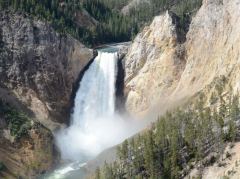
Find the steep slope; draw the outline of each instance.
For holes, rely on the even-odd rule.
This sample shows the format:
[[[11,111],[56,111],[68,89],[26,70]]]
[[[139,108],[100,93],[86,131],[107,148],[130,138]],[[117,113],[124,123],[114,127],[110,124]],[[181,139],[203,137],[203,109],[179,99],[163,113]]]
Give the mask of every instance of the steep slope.
[[[50,169],[55,165],[58,160],[58,155],[55,150],[53,138],[51,132],[38,123],[31,121],[27,118],[25,119],[30,121],[21,121],[22,117],[22,113],[17,114],[17,118],[9,117],[9,116],[16,112],[12,111],[14,110],[2,113],[4,108],[1,102],[0,117],[0,162],[2,166],[0,170],[0,178],[34,178]],[[14,130],[18,130],[15,135]],[[21,123],[21,126],[16,126]]]
[[[240,50],[239,46],[240,42],[240,28],[238,24],[240,23],[240,1],[238,0],[227,1],[217,0],[205,0],[202,7],[193,20],[191,24],[190,29],[187,35],[186,50],[186,59],[187,63],[173,97],[179,96],[181,93],[181,97],[189,96],[204,88],[205,86],[213,81],[215,77],[226,76],[229,80],[235,90],[239,89],[239,70]]]
[[[236,92],[239,87],[239,61],[240,57],[239,55],[240,31],[239,27],[240,19],[239,12],[240,4],[239,0],[225,1],[227,0],[204,0],[202,6],[193,19],[186,37],[186,41],[183,45],[177,41],[174,19],[167,13],[155,18],[152,24],[144,29],[144,31],[137,36],[127,54],[125,60],[125,66],[126,72],[125,76],[126,88],[126,108],[132,114],[140,115],[147,112],[152,108],[157,105],[158,109],[167,109],[177,103],[184,99],[188,99],[199,91],[203,89],[217,78],[221,76],[225,76],[231,84]]]
[[[48,128],[52,130],[56,128],[55,122],[62,123],[66,121],[71,100],[70,101],[73,85],[77,79],[79,73],[90,60],[93,56],[92,50],[89,49],[68,35],[64,36],[57,33],[46,23],[39,21],[30,19],[21,14],[14,14],[10,12],[1,12],[0,27],[0,39],[1,43],[0,60],[0,86],[2,89],[11,93],[26,107],[33,112],[35,118]]]
[[[88,28],[88,29],[92,28],[96,28],[96,27],[98,23],[95,19],[91,16],[90,15],[85,9],[82,9],[82,11],[77,12],[74,20],[76,24],[80,27]]]
[[[238,141],[234,146],[228,145],[225,150],[223,155],[214,165],[204,168],[202,172],[202,177],[203,179],[207,179],[211,178],[212,179],[227,178],[234,179],[238,179],[240,175],[240,164],[239,166],[240,158],[240,144]],[[191,178],[196,176],[199,172],[196,168],[194,168],[189,175],[186,176],[185,179]]]
[[[49,24],[36,19],[21,13],[14,13],[10,11],[0,11],[0,28],[0,178],[34,178],[52,168],[58,160],[58,153],[55,149],[52,132],[68,122],[73,93],[75,86],[78,82],[79,74],[90,61],[93,57],[93,51],[87,48],[82,44],[70,36],[57,33]]]
[[[169,12],[155,18],[150,26],[146,27],[135,39],[128,52],[125,58],[125,69],[126,73],[125,78],[127,98],[126,103],[126,108],[133,113],[141,113],[148,110],[152,104],[157,103],[160,99],[162,100],[167,98],[174,91],[181,76],[181,73],[185,65],[185,61],[183,57],[184,53],[184,49],[178,40],[177,28],[175,23],[177,19],[171,16]]]

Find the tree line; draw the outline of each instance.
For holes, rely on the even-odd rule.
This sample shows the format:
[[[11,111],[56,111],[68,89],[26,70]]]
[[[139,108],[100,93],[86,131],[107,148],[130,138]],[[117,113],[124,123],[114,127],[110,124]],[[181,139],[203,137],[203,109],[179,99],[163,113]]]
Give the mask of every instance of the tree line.
[[[240,112],[239,99],[238,95],[230,95],[226,97],[221,96],[219,97],[216,92],[213,96],[218,100],[211,106],[206,106],[206,96],[201,94],[196,103],[190,105],[183,109],[177,109],[171,112],[168,112],[157,120],[157,122],[152,124],[151,129],[128,140],[125,140],[118,148],[118,160],[111,164],[106,163],[103,167],[96,170],[94,177],[96,179],[141,179],[145,178],[158,179],[174,179],[183,178],[187,173],[186,168],[190,168],[198,163],[202,166],[204,165],[202,161],[210,152],[215,152],[219,155],[211,157],[210,163],[216,161],[217,157],[223,154],[226,142],[235,142],[238,133],[237,122],[239,119]]]
[[[42,1],[34,0],[0,0],[0,9],[3,10],[9,9],[14,11],[23,12],[28,14],[33,17],[36,17],[40,19],[45,20],[51,23],[54,28],[59,32],[63,34],[67,33],[78,39],[88,46],[92,46],[105,43],[114,42],[128,41],[131,37],[132,34],[131,29],[134,29],[131,22],[130,18],[125,17],[120,14],[107,6],[103,3],[98,0],[87,1],[71,0],[40,0]],[[84,9],[86,10],[100,23],[93,27],[86,27],[80,26],[76,24],[76,13],[80,12]],[[134,32],[137,33],[137,31]]]
[[[201,4],[201,0],[185,0],[181,1],[173,0],[150,0],[150,3],[146,4],[140,4],[135,8],[131,8],[129,15],[124,15],[120,12],[121,8],[128,4],[131,0],[121,0],[117,1],[113,0],[81,0],[83,1],[75,0],[40,0],[42,1],[34,0],[0,0],[0,9],[3,10],[9,9],[26,13],[34,17],[50,22],[57,31],[63,34],[67,33],[82,41],[85,44],[89,46],[93,46],[105,43],[128,41],[134,38],[141,28],[151,21],[153,17],[168,9],[178,14],[181,18],[182,24],[186,23],[186,18],[194,9],[198,9]],[[93,27],[85,27],[77,25],[76,20],[76,13],[82,11],[84,9],[100,23]]]
[[[3,10],[7,10],[5,9],[11,10],[16,12],[20,12],[27,13],[29,16],[34,17],[50,22],[52,25],[59,33],[64,34],[68,33],[87,44],[89,43],[88,35],[90,32],[89,30],[82,27],[78,27],[75,22],[75,13],[82,10],[82,5],[80,1],[74,0],[40,0],[42,1],[36,0],[0,0],[0,9]]]

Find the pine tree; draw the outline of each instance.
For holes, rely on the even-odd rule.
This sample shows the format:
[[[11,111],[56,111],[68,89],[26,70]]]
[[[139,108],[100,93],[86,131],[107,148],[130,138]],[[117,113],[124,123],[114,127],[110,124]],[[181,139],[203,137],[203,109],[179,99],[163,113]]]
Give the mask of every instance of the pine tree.
[[[149,130],[147,133],[144,144],[144,153],[145,167],[148,172],[150,178],[151,177],[155,177],[156,172],[155,167],[156,166],[155,159],[155,152],[153,134],[152,130]]]
[[[121,160],[127,160],[128,158],[128,140],[125,140],[122,145],[123,146],[118,147],[117,152]]]
[[[97,179],[101,179],[101,176],[99,167],[97,167],[97,169],[95,171],[95,177],[93,178]]]
[[[219,113],[218,117],[219,117],[218,121],[222,129],[224,126],[224,121],[226,117],[227,111],[226,103],[222,96],[220,96],[220,102]]]
[[[103,178],[106,179],[115,179],[114,176],[112,168],[113,167],[105,162],[104,167],[103,174]]]
[[[233,99],[230,101],[230,107],[229,112],[230,110],[230,116],[231,120],[235,121],[238,120],[239,115],[240,111],[239,106],[239,99],[237,95],[235,95],[231,98]]]
[[[234,142],[236,138],[237,133],[237,129],[235,121],[234,122],[231,118],[229,122],[229,127],[227,137],[226,136],[227,140],[228,140],[232,142]]]

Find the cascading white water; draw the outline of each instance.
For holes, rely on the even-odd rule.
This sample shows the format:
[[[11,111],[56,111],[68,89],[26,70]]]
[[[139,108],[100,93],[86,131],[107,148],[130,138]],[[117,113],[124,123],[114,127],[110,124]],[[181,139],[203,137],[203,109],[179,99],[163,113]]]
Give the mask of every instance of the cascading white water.
[[[57,144],[60,149],[63,159],[69,159],[75,161],[84,161],[96,155],[104,149],[120,142],[127,135],[123,135],[124,131],[123,127],[125,122],[121,118],[114,114],[115,102],[115,86],[117,71],[117,53],[100,52],[89,68],[85,73],[80,83],[80,87],[76,93],[74,109],[71,118],[71,123],[70,127],[60,132],[56,138]]]
[[[83,130],[87,130],[89,128],[88,124],[93,120],[95,123],[96,118],[107,117],[112,116],[114,112],[115,102],[115,87],[116,69],[117,53],[113,53],[99,52],[99,54],[96,58],[91,66],[84,76],[81,82],[80,87],[76,94],[75,103],[74,109],[72,117],[72,126],[83,127]]]
[[[111,147],[122,142],[123,140],[137,132],[140,128],[139,122],[135,123],[130,120],[124,119],[116,114],[115,113],[115,87],[117,71],[117,53],[108,53],[99,51],[98,55],[85,73],[80,83],[80,87],[77,92],[75,98],[73,112],[71,116],[71,126],[55,134],[56,142],[57,145],[60,150],[62,159],[66,160],[70,160],[73,162],[59,168],[48,176],[43,177],[49,179],[65,179],[74,178],[71,173],[77,172],[77,178],[81,178],[82,173],[81,169],[88,160],[94,157],[106,148]]]

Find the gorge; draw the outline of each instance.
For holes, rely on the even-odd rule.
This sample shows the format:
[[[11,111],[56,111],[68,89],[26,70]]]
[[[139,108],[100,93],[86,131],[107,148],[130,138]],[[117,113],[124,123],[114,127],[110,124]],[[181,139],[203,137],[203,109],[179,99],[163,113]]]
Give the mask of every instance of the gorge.
[[[74,177],[72,173],[75,173],[83,167],[90,160],[97,156],[103,150],[118,144],[128,137],[136,133],[140,128],[140,124],[131,122],[131,120],[123,117],[123,114],[118,114],[115,109],[116,103],[116,94],[117,64],[119,60],[118,55],[119,48],[116,45],[98,50],[98,54],[84,74],[80,82],[79,87],[74,102],[73,112],[71,115],[71,119],[70,126],[67,128],[59,131],[55,134],[57,147],[60,149],[62,159],[66,161],[69,160],[74,163],[67,164],[63,167],[61,167],[45,178],[77,178],[82,173],[78,172],[78,176]]]
[[[240,0],[170,0],[90,0],[70,1],[62,0],[29,1],[23,0],[0,0],[0,148],[0,178],[22,178],[26,179],[45,178],[49,179],[58,178],[67,179],[92,178],[97,179],[134,178],[165,178],[177,179],[199,177],[205,179],[218,179],[222,177],[237,179],[240,175],[239,165],[240,115],[239,95],[240,43]],[[114,43],[130,40],[129,45],[123,48],[113,44],[104,45],[105,42]],[[98,54],[94,48],[101,46],[105,48],[97,48]]]

